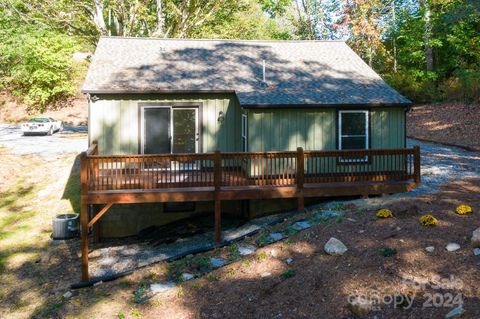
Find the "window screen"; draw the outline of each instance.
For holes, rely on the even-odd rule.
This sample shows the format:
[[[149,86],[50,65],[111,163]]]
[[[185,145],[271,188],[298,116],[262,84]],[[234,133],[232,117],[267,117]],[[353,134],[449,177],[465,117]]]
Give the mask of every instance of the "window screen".
[[[368,140],[368,111],[339,111],[339,149],[369,149]]]

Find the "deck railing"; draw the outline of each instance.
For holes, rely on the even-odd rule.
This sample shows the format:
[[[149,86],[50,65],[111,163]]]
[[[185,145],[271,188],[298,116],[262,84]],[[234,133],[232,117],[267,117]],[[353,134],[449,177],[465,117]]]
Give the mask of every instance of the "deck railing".
[[[94,143],[82,157],[82,172],[89,191],[142,189],[141,190],[172,188],[203,187],[238,187],[269,186],[273,187],[294,186],[301,188],[306,184],[319,184],[323,183],[401,181],[411,180],[420,183],[420,153],[418,147],[402,149],[343,150],[335,151],[304,151],[301,147],[294,151],[278,152],[212,153],[187,154],[143,155],[98,155],[98,147]]]
[[[117,155],[111,156],[99,155],[97,143],[93,143],[87,151],[81,154],[80,161],[81,193],[82,281],[88,280],[88,228],[93,227],[94,238],[99,239],[99,229],[96,223],[114,204],[195,201],[214,201],[215,231],[215,242],[221,243],[221,200],[277,198],[297,198],[298,211],[304,210],[304,197],[317,197],[347,195],[367,195],[410,190],[420,184],[420,151],[418,147],[407,149],[357,150],[325,151],[305,151],[299,147],[297,151],[279,152],[215,153],[195,154],[140,155]],[[103,204],[100,210],[94,213],[92,204]],[[89,217],[89,204],[93,218]]]

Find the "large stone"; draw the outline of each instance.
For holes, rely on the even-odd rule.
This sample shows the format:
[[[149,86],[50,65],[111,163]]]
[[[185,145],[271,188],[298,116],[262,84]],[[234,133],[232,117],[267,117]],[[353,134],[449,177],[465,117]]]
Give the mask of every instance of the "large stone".
[[[307,229],[311,227],[311,225],[308,221],[304,220],[300,221],[298,221],[293,224],[292,226],[295,230],[299,231]]]
[[[456,318],[462,315],[465,311],[462,305],[459,306],[453,309],[448,313],[446,314],[445,318],[448,319],[452,318]]]
[[[473,231],[473,232],[471,240],[471,245],[475,248],[480,248],[480,227]]]
[[[450,243],[446,246],[446,250],[450,252],[452,252],[460,249],[461,248],[459,244],[455,243]]]
[[[273,233],[269,233],[269,237],[274,241],[278,241],[284,238],[284,235],[282,233],[278,232],[271,232]]]
[[[241,256],[245,256],[253,254],[256,250],[256,247],[252,245],[248,245],[244,244],[246,245],[239,245],[238,250],[238,251]]]
[[[430,253],[433,253],[435,249],[435,247],[433,246],[429,246],[425,248],[426,251]]]
[[[362,317],[367,315],[372,309],[372,304],[365,299],[356,297],[349,301],[349,308],[352,313],[356,316]]]
[[[214,268],[218,268],[224,266],[226,264],[226,260],[222,258],[210,258],[210,262],[211,264]]]
[[[169,290],[174,287],[175,287],[175,283],[172,281],[167,281],[169,282],[164,282],[154,283],[150,285],[150,289],[153,295],[154,294],[165,292]]]
[[[325,245],[324,248],[325,252],[330,255],[337,256],[342,255],[348,250],[347,248],[341,241],[334,237],[331,237]]]
[[[63,294],[63,298],[68,299],[72,297],[73,295],[74,294],[70,291],[68,291]]]
[[[187,281],[191,280],[195,278],[193,274],[187,273],[183,273],[181,276],[181,277],[183,281]]]

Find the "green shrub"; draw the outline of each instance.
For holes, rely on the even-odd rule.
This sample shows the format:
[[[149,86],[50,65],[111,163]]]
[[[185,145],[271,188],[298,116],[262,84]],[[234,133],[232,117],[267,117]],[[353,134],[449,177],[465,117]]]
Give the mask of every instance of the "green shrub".
[[[436,73],[417,70],[410,70],[396,73],[392,73],[385,76],[385,79],[389,85],[414,102],[421,103],[427,103],[437,101],[439,97],[438,94],[438,90],[436,87]]]
[[[480,102],[480,71],[476,70],[472,71],[458,69],[460,70],[455,71],[451,77],[442,82],[439,86],[439,88],[445,100],[455,101],[470,102]]]
[[[75,63],[72,57],[74,52],[80,49],[76,38],[45,28],[30,25],[17,20],[9,16],[0,14],[0,88],[7,90],[34,109],[43,111],[50,105],[55,105],[75,95],[77,90],[77,79],[85,67],[80,63]]]

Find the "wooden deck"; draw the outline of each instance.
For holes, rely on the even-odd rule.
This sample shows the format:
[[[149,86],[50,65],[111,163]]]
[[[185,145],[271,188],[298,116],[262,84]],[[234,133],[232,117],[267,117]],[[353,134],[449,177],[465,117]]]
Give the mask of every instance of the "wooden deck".
[[[197,201],[215,201],[215,240],[219,243],[221,234],[220,224],[221,218],[220,204],[222,200],[235,200],[277,198],[298,198],[298,210],[304,210],[304,197],[329,197],[333,196],[382,194],[408,191],[418,186],[420,182],[420,148],[402,149],[348,150],[336,151],[304,151],[301,147],[297,151],[281,152],[241,153],[219,153],[147,155],[124,155],[108,156],[98,155],[98,144],[94,143],[87,151],[81,154],[81,194],[82,280],[88,280],[88,231],[109,209],[114,204]],[[104,204],[103,208],[90,220],[87,207],[91,204]]]

